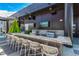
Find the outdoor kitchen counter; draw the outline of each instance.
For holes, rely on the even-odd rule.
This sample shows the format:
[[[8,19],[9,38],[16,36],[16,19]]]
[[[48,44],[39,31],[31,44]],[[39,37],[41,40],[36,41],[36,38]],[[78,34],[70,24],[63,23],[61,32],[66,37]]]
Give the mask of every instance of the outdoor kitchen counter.
[[[28,38],[35,41],[35,40],[38,41],[45,41],[51,43],[56,42],[60,44],[69,45],[67,46],[72,46],[72,43],[70,37],[58,36],[60,37],[55,38],[51,38],[42,36],[32,35],[25,34],[21,33],[10,33],[13,35],[20,36],[18,37]]]

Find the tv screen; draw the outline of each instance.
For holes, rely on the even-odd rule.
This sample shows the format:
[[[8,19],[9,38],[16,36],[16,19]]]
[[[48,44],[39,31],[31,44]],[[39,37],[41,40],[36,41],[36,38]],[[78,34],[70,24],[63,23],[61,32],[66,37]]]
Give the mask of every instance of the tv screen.
[[[45,28],[49,27],[48,26],[48,21],[43,21],[45,22],[40,22],[40,27]]]

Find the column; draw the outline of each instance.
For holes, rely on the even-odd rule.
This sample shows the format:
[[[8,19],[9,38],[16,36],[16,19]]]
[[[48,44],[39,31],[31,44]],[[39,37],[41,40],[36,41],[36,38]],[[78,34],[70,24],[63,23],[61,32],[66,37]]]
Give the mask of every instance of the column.
[[[73,38],[73,32],[72,34],[73,30],[73,4],[71,3],[65,3],[65,8],[64,6],[65,10],[64,8],[65,12],[65,35],[71,37],[72,40]]]
[[[9,20],[6,20],[6,33],[8,33],[9,29]]]

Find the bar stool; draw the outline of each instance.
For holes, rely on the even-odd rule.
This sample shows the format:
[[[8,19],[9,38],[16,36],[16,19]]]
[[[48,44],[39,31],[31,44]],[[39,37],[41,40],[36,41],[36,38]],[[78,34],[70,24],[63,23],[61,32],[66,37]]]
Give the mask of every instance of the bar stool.
[[[50,46],[42,44],[40,44],[42,48],[41,51],[42,56],[57,56],[59,53],[58,49],[55,47]]]
[[[30,40],[21,38],[22,43],[20,51],[20,55],[22,55],[23,51],[23,47],[24,49],[24,56],[26,56],[26,53],[29,49],[29,42],[28,41]]]
[[[32,41],[30,41],[30,50],[32,50],[33,53],[29,53],[29,55],[35,56],[41,52],[41,48],[40,43]],[[30,52],[31,51],[29,51],[29,52]]]
[[[21,41],[19,37],[15,36],[14,35],[15,42],[14,47],[15,51],[19,51],[20,45],[21,45]]]
[[[22,40],[20,39],[23,39],[18,37],[16,41],[16,47],[15,47],[17,51],[21,51],[20,50],[22,44]]]
[[[15,37],[17,36],[12,35],[11,38],[12,36],[11,43],[11,49],[13,49],[14,51],[16,43],[16,38]]]
[[[7,34],[6,33],[8,45],[10,46],[11,40],[11,35]]]
[[[12,48],[13,42],[13,35],[8,35],[10,34],[7,35],[8,43],[9,47]]]

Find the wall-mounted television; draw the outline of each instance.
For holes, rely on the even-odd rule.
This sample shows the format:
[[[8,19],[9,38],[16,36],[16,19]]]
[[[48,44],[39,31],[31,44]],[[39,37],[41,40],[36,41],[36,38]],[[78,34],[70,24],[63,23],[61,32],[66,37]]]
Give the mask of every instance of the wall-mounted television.
[[[42,21],[44,22],[40,22],[40,28],[47,28],[49,26],[49,22],[47,21]]]

